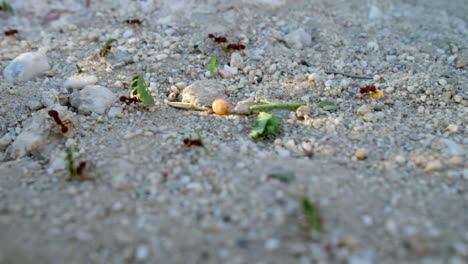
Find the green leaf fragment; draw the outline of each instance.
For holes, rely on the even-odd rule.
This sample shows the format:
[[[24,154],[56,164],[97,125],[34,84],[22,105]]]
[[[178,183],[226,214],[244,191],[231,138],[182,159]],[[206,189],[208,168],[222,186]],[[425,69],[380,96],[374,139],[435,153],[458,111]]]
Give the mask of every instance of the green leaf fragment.
[[[326,111],[333,111],[338,109],[338,107],[336,103],[332,101],[323,101],[319,103],[319,107]]]
[[[260,112],[257,117],[256,123],[255,124],[250,134],[248,135],[253,139],[257,139],[261,137],[265,137],[275,132],[280,126],[282,121],[281,117],[270,112]]]
[[[321,218],[319,207],[308,199],[309,198],[305,197],[302,200],[302,205],[303,211],[307,219],[308,224],[311,230],[317,231],[318,233],[322,232],[322,216]]]
[[[154,100],[149,90],[148,89],[142,74],[141,74],[134,76],[132,79],[131,87],[134,88],[131,94],[133,96],[137,97],[139,101],[143,102],[146,105],[154,105]]]
[[[2,3],[0,5],[0,11],[3,11],[7,13],[14,14],[14,10],[12,6],[7,2],[6,1],[2,1]]]
[[[268,174],[268,177],[277,179],[283,182],[288,182],[294,178],[294,173],[293,171],[283,170],[279,170],[281,171],[270,172],[272,173]]]
[[[108,39],[103,45],[99,53],[99,56],[103,57],[107,55],[107,54],[110,50],[111,49],[111,45],[113,42],[117,42],[117,40],[113,38],[109,39]]]
[[[217,62],[218,58],[217,56],[212,56],[214,57],[211,57],[208,63],[208,69],[211,75],[213,75],[216,69]]]
[[[76,177],[77,177],[77,169],[75,165],[75,159],[73,155],[73,147],[69,146],[65,148],[65,152],[66,154],[65,159],[67,163],[67,169],[69,173],[70,178],[72,179]]]

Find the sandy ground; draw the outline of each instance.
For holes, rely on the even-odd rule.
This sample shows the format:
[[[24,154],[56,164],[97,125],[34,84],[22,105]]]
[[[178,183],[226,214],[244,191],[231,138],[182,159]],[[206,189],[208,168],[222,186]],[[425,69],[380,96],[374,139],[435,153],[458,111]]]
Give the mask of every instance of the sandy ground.
[[[114,117],[108,113],[85,115],[64,102],[79,123],[74,137],[33,151],[22,157],[12,159],[9,142],[3,146],[0,165],[0,263],[365,263],[468,263],[468,230],[466,149],[467,109],[468,4],[465,0],[361,1],[289,0],[239,1],[117,1],[91,0],[89,7],[77,0],[47,1],[11,1],[16,12],[13,16],[1,12],[0,29],[18,29],[17,36],[3,36],[0,43],[0,66],[2,70],[19,54],[46,48],[51,70],[29,81],[14,83],[2,79],[0,83],[0,136],[7,135],[15,140],[40,107],[33,107],[54,89],[65,99],[73,90],[63,88],[64,81],[77,71],[76,64],[87,74],[97,76],[98,84],[108,88],[117,96],[128,95],[131,77],[142,72],[156,101],[156,106],[126,105],[117,101],[111,106],[123,112]],[[216,80],[226,88],[225,97],[233,104],[249,98],[283,102],[305,102],[309,107],[300,111],[274,110],[284,119],[280,131],[256,142],[248,137],[257,115],[215,115],[206,111],[189,111],[172,108],[165,103],[188,85],[203,79]],[[207,61],[214,55],[219,56],[218,73],[230,62],[230,54],[223,51],[206,36],[212,32],[247,47],[240,52],[245,65],[232,78],[208,72]],[[88,172],[96,180],[82,182],[68,181],[63,159],[65,145],[74,145],[76,158],[93,164]],[[301,204],[304,196],[319,207],[323,228],[319,233],[311,230]],[[103,42],[115,37],[119,42],[104,59],[97,56]],[[385,95],[375,99],[359,93],[359,88],[373,84]],[[267,175],[284,170],[295,175],[286,183]],[[184,138],[196,139],[201,134],[206,148],[183,145]],[[330,112],[321,110],[319,103],[326,100],[337,103],[338,109]],[[367,79],[325,73],[329,71],[371,77]],[[143,21],[143,25],[129,25],[122,21],[137,18]],[[306,39],[293,40],[298,28],[305,32]],[[116,50],[124,52],[125,56],[117,56]],[[367,155],[356,154],[360,148]]]

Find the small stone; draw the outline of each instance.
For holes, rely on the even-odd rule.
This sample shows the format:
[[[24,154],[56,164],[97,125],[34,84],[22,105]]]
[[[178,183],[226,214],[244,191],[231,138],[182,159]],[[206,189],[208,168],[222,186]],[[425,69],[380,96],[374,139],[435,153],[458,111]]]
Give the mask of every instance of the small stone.
[[[230,66],[236,68],[240,69],[244,68],[244,61],[241,55],[237,52],[233,52],[231,55],[230,62]]]
[[[31,110],[38,110],[44,107],[44,105],[39,101],[35,99],[32,99],[27,102],[27,107]]]
[[[367,105],[363,105],[357,109],[357,114],[361,116],[363,116],[372,111],[370,107]]]
[[[464,160],[462,156],[454,156],[446,160],[446,163],[451,165],[454,166],[461,167],[465,166]]]
[[[311,82],[316,83],[316,84],[320,83],[321,79],[320,75],[317,73],[310,73],[308,77],[308,81]]]
[[[375,20],[381,18],[383,15],[382,11],[376,6],[374,5],[373,4],[370,8],[368,15],[369,20]]]
[[[41,96],[41,104],[47,107],[49,107],[55,104],[58,104],[59,102],[59,93],[57,90],[53,89],[51,89],[51,90],[43,92]]]
[[[439,160],[432,160],[427,163],[424,170],[428,172],[433,172],[442,171],[443,169],[443,165],[441,161]]]
[[[462,68],[468,65],[468,52],[467,52],[460,54],[457,58],[455,63],[455,67],[458,68]]]
[[[268,239],[265,243],[265,249],[271,251],[277,249],[279,246],[279,241],[276,239]]]
[[[382,112],[379,112],[375,113],[368,113],[366,114],[362,117],[364,121],[369,122],[373,122],[373,123],[377,122],[382,119],[383,119],[384,115],[384,113]]]
[[[285,36],[285,40],[287,44],[290,48],[299,49],[303,49],[304,47],[308,47],[312,45],[312,39],[311,35],[301,28],[298,29],[290,33]]]
[[[26,81],[30,80],[36,76],[43,73],[48,70],[49,70],[50,66],[47,59],[46,55],[42,52],[29,52],[21,54],[17,57],[4,69],[3,74],[6,79],[11,82],[17,82]]]
[[[76,75],[70,76],[64,83],[64,88],[69,89],[80,89],[88,85],[93,85],[97,83],[98,81],[97,77],[93,75],[83,74],[78,74]]]
[[[123,108],[121,107],[111,107],[108,112],[107,114],[109,118],[115,118],[113,117],[122,118],[123,116],[122,111],[123,113]]]
[[[11,136],[8,133],[6,134],[2,137],[0,139],[0,151],[1,151],[5,150],[12,141],[13,140]]]
[[[355,151],[354,156],[357,160],[363,160],[367,159],[367,151],[364,149],[362,148],[360,148]]]
[[[188,86],[183,90],[181,94],[182,98],[182,102],[189,103],[200,107],[205,106],[210,106],[215,99],[219,98],[223,98],[225,93],[225,87],[221,84],[214,80],[201,80],[203,81],[198,81]]]
[[[447,130],[452,133],[454,134],[459,132],[459,129],[457,125],[455,124],[450,124],[447,126]]]
[[[454,102],[458,103],[462,103],[463,101],[463,100],[462,96],[458,95],[455,95],[453,98]]]
[[[223,70],[220,71],[220,75],[224,78],[226,79],[230,79],[234,77],[238,72],[237,68],[228,66],[229,65],[224,65],[224,66]]]
[[[299,106],[301,107],[297,108],[296,112],[296,116],[299,118],[304,118],[311,115],[311,108],[308,106]]]
[[[93,112],[97,114],[103,114],[107,108],[109,108],[113,103],[117,101],[116,96],[107,88],[102,86],[94,85],[96,86],[89,85],[82,89],[70,95],[70,104],[78,109],[81,113],[85,114],[89,114]]]
[[[149,254],[149,250],[147,246],[145,245],[139,245],[136,249],[135,256],[136,260],[141,261],[143,261],[147,259]]]

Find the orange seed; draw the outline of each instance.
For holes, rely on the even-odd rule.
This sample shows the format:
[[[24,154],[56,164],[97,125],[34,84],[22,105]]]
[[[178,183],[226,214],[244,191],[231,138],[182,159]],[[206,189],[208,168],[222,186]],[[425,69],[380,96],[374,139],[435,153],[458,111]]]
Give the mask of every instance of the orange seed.
[[[224,115],[228,113],[229,111],[230,106],[228,101],[224,99],[220,98],[215,100],[214,100],[212,105],[212,109],[216,115]]]

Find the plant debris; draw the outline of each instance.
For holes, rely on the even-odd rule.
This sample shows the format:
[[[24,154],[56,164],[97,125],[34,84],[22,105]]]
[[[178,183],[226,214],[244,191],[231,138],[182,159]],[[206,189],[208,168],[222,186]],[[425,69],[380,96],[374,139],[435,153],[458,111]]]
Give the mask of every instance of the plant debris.
[[[103,57],[106,56],[111,49],[112,48],[111,44],[115,42],[117,42],[117,40],[113,38],[109,39],[103,44],[103,45],[99,53],[99,56]]]
[[[194,105],[190,103],[180,102],[167,102],[168,105],[175,108],[186,110],[206,111],[209,110],[209,109],[205,107],[201,107]]]
[[[86,171],[88,170],[91,165],[89,162],[83,161],[82,161],[76,166],[76,162],[75,158],[73,154],[73,146],[69,146],[65,148],[65,151],[66,155],[65,159],[67,163],[67,169],[69,176],[70,177],[66,180],[69,181],[77,180],[79,181],[94,180],[94,177],[87,175]]]
[[[312,230],[317,232],[320,233],[323,231],[322,221],[322,217],[320,214],[320,210],[318,206],[314,203],[310,201],[307,197],[304,197],[301,202],[302,208],[307,220],[308,227]]]
[[[332,101],[323,101],[318,104],[320,108],[321,108],[326,111],[333,111],[338,109],[338,107],[336,103]]]
[[[142,74],[141,74],[134,76],[132,79],[131,87],[133,87],[134,88],[131,94],[131,95],[135,97],[146,105],[154,105],[154,100],[152,96],[150,91],[148,90],[148,86],[144,79]]]
[[[2,1],[2,3],[0,5],[0,11],[3,11],[7,13],[14,14],[14,10],[12,6],[7,2],[6,1]]]
[[[269,179],[270,178],[274,178],[279,180],[283,182],[288,182],[293,179],[295,175],[293,171],[285,170],[280,170],[278,171],[272,172],[268,174]]]
[[[255,124],[250,134],[248,135],[253,139],[257,139],[263,137],[265,137],[273,133],[280,127],[282,120],[282,118],[278,115],[276,115],[270,112],[260,112],[257,117]]]
[[[57,124],[61,126],[61,129],[62,133],[66,133],[68,132],[68,128],[62,121],[59,116],[59,113],[55,110],[50,110],[49,112],[48,110],[48,115],[52,117]]]
[[[298,107],[306,105],[305,103],[276,103],[270,102],[266,100],[261,100],[258,102],[262,104],[258,105],[253,105],[248,108],[251,110],[260,110],[265,109],[284,108],[298,108]]]
[[[332,71],[325,71],[326,75],[327,74],[342,75],[347,77],[359,79],[373,79],[373,77],[372,76],[360,75],[349,74],[347,73]]]
[[[212,56],[214,57],[211,57],[208,63],[208,69],[211,75],[214,75],[215,70],[216,72],[216,68],[218,57],[216,56]]]

